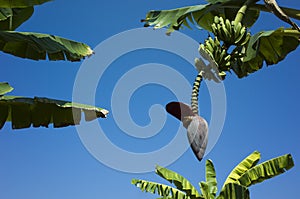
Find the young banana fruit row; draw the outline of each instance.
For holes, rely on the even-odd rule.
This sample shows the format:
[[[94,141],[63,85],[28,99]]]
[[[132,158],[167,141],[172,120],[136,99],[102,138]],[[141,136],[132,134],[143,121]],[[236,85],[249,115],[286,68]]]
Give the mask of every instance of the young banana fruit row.
[[[227,50],[221,47],[220,41],[219,41],[217,37],[216,36],[213,40],[210,36],[209,38],[205,40],[204,44],[200,44],[200,48],[206,52],[218,65],[217,67],[220,72],[223,71],[228,71],[230,67],[231,61],[230,63],[231,57],[231,55],[227,53]]]
[[[233,45],[240,46],[245,45],[248,41],[250,37],[250,33],[247,32],[247,28],[241,24],[241,22],[230,21],[221,17],[215,16],[214,18],[214,22],[211,26],[212,31],[215,36],[216,36],[226,44],[229,45]]]

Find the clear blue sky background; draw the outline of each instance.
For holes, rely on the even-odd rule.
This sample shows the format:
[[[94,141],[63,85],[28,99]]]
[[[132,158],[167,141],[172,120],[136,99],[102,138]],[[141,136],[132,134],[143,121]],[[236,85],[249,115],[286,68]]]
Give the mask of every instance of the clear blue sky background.
[[[250,188],[251,198],[295,198],[298,194],[300,179],[300,153],[299,148],[300,138],[299,115],[300,111],[299,57],[299,49],[289,55],[285,61],[260,71],[243,79],[239,79],[234,75],[229,74],[224,82],[227,96],[227,114],[224,128],[221,136],[213,150],[205,158],[213,159],[220,187],[231,170],[242,159],[255,150],[259,150],[262,155],[262,161],[288,153],[292,153],[296,166],[287,173]],[[13,130],[8,122],[0,133],[0,198],[11,199],[61,199],[132,198],[155,198],[154,195],[142,193],[130,183],[132,178],[141,178],[153,181],[164,182],[152,172],[144,174],[133,174],[120,172],[104,166],[91,156],[82,144],[74,127],[58,129],[48,128]],[[99,1],[61,1],[57,0],[37,7],[32,18],[17,30],[54,34],[86,43],[93,48],[102,41],[118,33],[129,29],[141,27],[140,19],[144,18],[147,11],[153,9],[168,9],[200,3],[194,0],[186,1],[163,0]],[[16,89],[10,94],[24,96],[42,96],[67,100],[71,100],[74,80],[81,63],[38,61],[25,60],[1,53],[0,56],[2,68],[0,75],[0,80],[9,82]],[[142,53],[125,56],[115,63],[114,69],[108,73],[97,95],[96,105],[110,110],[110,92],[124,67],[129,69],[138,64],[153,62],[167,64],[182,72],[192,85],[196,72],[191,65],[167,53],[158,54],[150,51]],[[176,99],[167,89],[150,85],[137,91],[132,102],[130,110],[134,120],[139,124],[145,125],[149,122],[148,109],[152,103],[165,104]],[[137,139],[133,142],[130,137],[119,130],[111,117],[101,121],[103,128],[110,129],[108,137],[120,147],[137,152],[152,151],[172,139],[172,128],[167,132],[161,132],[161,139],[150,140],[146,143]],[[205,161],[198,163],[190,149],[168,168],[178,172],[190,180],[195,186],[204,179]],[[269,14],[262,13],[252,32],[263,29],[271,29],[280,26],[288,26]],[[204,117],[209,118],[210,112],[209,94],[203,86],[200,104]],[[200,42],[208,35],[205,31],[185,29],[183,32]],[[299,1],[287,1],[280,0],[279,4],[300,9]],[[169,117],[168,121],[178,124],[173,118]],[[101,89],[107,90],[100,93]]]

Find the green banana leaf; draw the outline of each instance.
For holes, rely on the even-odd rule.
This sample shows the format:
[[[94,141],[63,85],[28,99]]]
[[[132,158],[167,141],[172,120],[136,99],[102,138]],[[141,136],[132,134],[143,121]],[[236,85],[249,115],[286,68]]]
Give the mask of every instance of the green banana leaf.
[[[241,176],[238,180],[241,185],[248,187],[250,186],[268,179],[281,174],[290,169],[294,166],[294,163],[291,154],[287,154],[282,156],[266,161],[250,169]]]
[[[245,187],[241,185],[234,183],[227,183],[222,189],[219,196],[218,195],[217,199],[250,199],[250,195],[249,190]]]
[[[3,8],[20,8],[29,7],[37,5],[40,5],[50,1],[53,1],[51,0],[0,0],[0,7]]]
[[[284,59],[290,52],[294,50],[298,47],[300,42],[299,37],[300,39],[300,34],[297,30],[280,28],[279,29],[270,31],[262,31],[252,36],[251,37],[246,50],[246,56],[241,60],[243,61],[233,65],[233,69],[239,78],[241,78],[262,68],[264,61],[268,65],[276,64]]]
[[[10,86],[7,82],[0,82],[0,97],[5,94],[11,92],[14,88]]]
[[[148,192],[154,194],[158,194],[158,195],[163,197],[163,199],[169,198],[176,199],[191,199],[179,190],[170,186],[154,182],[146,181],[145,180],[131,179],[133,180],[130,182],[143,191]]]
[[[7,53],[20,57],[25,58],[36,60],[45,60],[47,56],[49,60],[60,60],[79,61],[84,58],[93,54],[93,52],[89,46],[83,43],[76,42],[60,37],[52,35],[36,33],[26,32],[0,31],[0,50]]]
[[[207,182],[203,182],[203,181],[199,183],[202,194],[204,198],[205,199],[212,199],[216,198],[209,192],[209,184],[208,186]]]
[[[154,10],[147,13],[146,19],[142,20],[145,24],[145,26],[154,26],[154,28],[159,28],[168,27],[167,33],[171,33],[175,30],[178,30],[181,26],[183,24],[188,27],[189,22],[193,24],[201,27],[211,32],[211,25],[214,20],[214,16],[219,15],[226,18],[230,20],[234,20],[236,14],[242,2],[234,2],[233,6],[226,3],[210,4],[198,5],[185,7],[169,10]],[[258,17],[260,12],[259,10],[247,10],[244,17],[242,22],[245,26],[250,27],[254,24]]]
[[[187,194],[186,195],[192,199],[200,198],[201,197],[199,193],[196,189],[187,179],[175,172],[168,169],[164,168],[160,166],[156,166],[156,173],[163,178],[174,184],[177,188],[178,189],[183,192]]]
[[[250,199],[250,195],[248,187],[256,183],[258,183],[283,173],[293,167],[294,163],[291,155],[289,154],[278,157],[267,161],[258,165],[256,165],[260,158],[260,152],[255,151],[244,159],[240,164],[235,167],[226,180],[221,190],[220,194],[216,198],[217,187],[216,189],[217,184],[215,170],[211,160],[206,160],[206,182],[200,182],[200,187],[203,195],[196,196],[191,194],[193,192],[197,192],[188,180],[174,172],[159,166],[156,167],[156,173],[165,179],[176,185],[177,189],[163,184],[142,180],[133,179],[131,184],[133,184],[143,191],[160,194],[159,195],[163,197],[160,199],[175,199],[179,198],[190,199],[194,198],[199,199]]]
[[[21,8],[0,8],[0,30],[14,30],[31,17],[34,11],[34,9],[31,5],[31,7]]]
[[[207,160],[206,163],[206,182],[208,186],[209,192],[211,195],[215,197],[218,189],[217,188],[217,182],[215,169],[213,164],[212,160]]]
[[[225,185],[231,183],[235,183],[239,184],[239,181],[238,181],[242,175],[257,164],[260,159],[260,153],[257,151],[255,151],[252,153],[239,163],[231,172],[228,176],[224,183],[223,187],[227,186]]]
[[[38,97],[30,98],[11,96],[0,96],[0,129],[2,128],[6,121],[11,121],[13,129],[28,128],[32,125],[34,127],[40,127],[42,126],[47,127],[52,122],[54,127],[65,127],[71,125],[76,125],[80,123],[81,117],[81,113],[84,112],[86,121],[90,121],[99,117],[104,118],[108,113],[108,111],[104,109],[92,106],[64,101]],[[4,89],[4,91],[8,91],[9,89]],[[5,86],[1,86],[0,88],[6,87]]]
[[[154,10],[150,11],[146,14],[146,18],[141,22],[145,22],[145,26],[154,26],[154,28],[159,28],[168,27],[167,33],[171,33],[175,30],[179,30],[183,24],[184,25],[190,28],[189,23],[199,26],[211,32],[211,26],[215,15],[221,16],[230,20],[234,20],[237,12],[245,0],[208,0],[209,4],[197,5],[168,10]],[[250,27],[255,23],[258,18],[261,11],[270,12],[264,5],[258,4],[249,5],[242,22],[245,26]],[[289,17],[294,18],[300,20],[300,10],[282,7],[281,8]]]

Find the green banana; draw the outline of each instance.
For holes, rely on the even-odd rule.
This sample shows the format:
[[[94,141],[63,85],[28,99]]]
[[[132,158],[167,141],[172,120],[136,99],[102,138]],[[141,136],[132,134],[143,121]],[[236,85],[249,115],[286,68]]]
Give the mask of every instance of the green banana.
[[[244,41],[240,43],[241,46],[245,45],[249,40],[251,36],[250,33],[247,33],[246,35],[245,33],[245,37]]]
[[[227,18],[225,21],[225,26],[228,32],[229,32],[230,38],[233,38],[232,36],[233,30],[231,23]],[[231,40],[233,39],[229,39]]]
[[[205,49],[206,49],[211,52],[215,51],[214,50],[214,49],[209,40],[206,40],[205,43]]]
[[[243,26],[239,33],[240,34],[235,40],[235,44],[238,45],[239,45],[244,42],[247,38],[247,32],[246,27]]]
[[[226,38],[226,36],[224,32],[223,33],[221,24],[217,24],[217,35],[215,35],[219,38],[221,38],[219,39],[224,41],[224,38]]]
[[[221,71],[228,71],[229,69],[231,56],[229,53],[228,55],[226,51],[224,48],[220,56],[220,61],[218,63],[220,72]]]
[[[214,39],[215,46],[220,46],[221,45],[220,42],[216,36]]]
[[[218,35],[218,29],[216,23],[213,23],[211,26],[212,32],[214,35]]]
[[[227,53],[227,51],[225,49],[219,48],[217,58],[218,59],[217,63],[219,64],[219,63],[223,61],[221,60],[223,60]]]
[[[240,22],[236,23],[233,21],[234,31],[234,36],[235,40],[239,37],[242,26],[242,24]]]
[[[225,38],[222,40],[227,43],[226,41],[229,41],[230,43],[230,39],[231,35],[229,31],[227,29],[225,25],[226,24],[222,24],[222,28],[221,29],[223,33],[224,31]]]
[[[213,39],[211,38],[213,37],[209,37],[208,40],[212,47],[215,47],[215,43]]]
[[[216,24],[220,23],[220,20],[218,16],[215,16],[214,19],[214,23]]]
[[[224,24],[224,20],[223,17],[219,17],[219,24]]]
[[[225,19],[221,17],[215,16],[214,18],[214,22],[211,26],[212,31],[215,36],[216,37],[224,42],[227,46],[231,45],[235,45],[239,46],[240,45],[244,45],[248,42],[250,35],[247,31],[246,27],[244,27],[241,23],[241,22],[230,21],[229,19]],[[216,44],[212,44],[212,47],[215,48],[214,45],[219,46],[218,42],[215,41]],[[212,52],[210,48],[208,46],[208,49]],[[217,54],[217,51],[212,54]],[[219,53],[222,54],[221,50]]]

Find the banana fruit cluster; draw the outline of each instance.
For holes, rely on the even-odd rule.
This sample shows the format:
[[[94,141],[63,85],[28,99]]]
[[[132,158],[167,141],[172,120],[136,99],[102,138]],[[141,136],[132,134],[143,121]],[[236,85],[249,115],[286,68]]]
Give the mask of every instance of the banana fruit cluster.
[[[218,67],[217,65],[219,71],[228,71],[231,63],[231,55],[226,52],[228,51],[224,48],[222,48],[220,42],[216,36],[213,40],[211,37],[207,37],[209,38],[205,40],[204,44],[200,44],[200,49],[203,49],[199,52],[203,51],[206,52],[215,63],[217,63]]]
[[[224,42],[225,44],[229,45],[233,45],[240,46],[245,45],[248,41],[250,37],[250,33],[248,33],[246,27],[241,24],[241,22],[230,21],[227,19],[225,20],[221,17],[215,16],[214,18],[214,22],[211,26],[212,31],[214,35]]]

